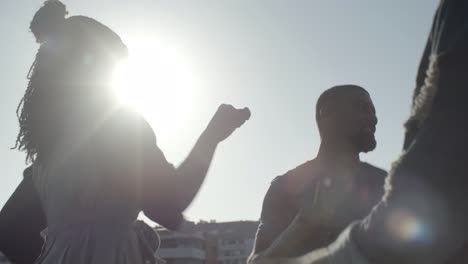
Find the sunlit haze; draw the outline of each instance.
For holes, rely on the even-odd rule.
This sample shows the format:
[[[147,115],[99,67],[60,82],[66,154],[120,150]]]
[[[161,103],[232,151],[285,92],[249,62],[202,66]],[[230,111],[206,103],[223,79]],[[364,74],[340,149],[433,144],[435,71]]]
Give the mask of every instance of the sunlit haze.
[[[144,115],[154,130],[158,144],[168,160],[177,166],[183,161],[221,103],[228,103],[238,107],[249,107],[252,115],[249,121],[218,147],[207,177],[198,195],[185,214],[189,220],[255,220],[259,218],[263,197],[272,180],[315,156],[321,141],[315,123],[315,103],[321,92],[332,86],[342,84],[357,84],[368,90],[374,103],[379,121],[376,134],[377,149],[361,156],[362,160],[385,169],[399,156],[403,142],[403,124],[407,118],[418,66],[438,0],[400,0],[386,1],[364,0],[291,1],[277,0],[199,0],[195,1],[115,0],[64,0],[70,15],[85,15],[96,19],[115,31],[129,48],[129,58],[116,69],[113,85],[121,101],[134,107]],[[18,126],[15,110],[27,86],[26,75],[39,47],[29,29],[31,19],[44,0],[2,1],[0,12],[0,34],[2,38],[0,73],[0,119],[2,123],[0,133],[0,160],[1,164],[0,207],[4,204],[22,179],[22,172],[25,167],[25,153],[10,149],[16,138]]]
[[[160,126],[169,126],[176,130],[180,129],[174,126],[193,107],[194,102],[199,102],[203,96],[200,89],[200,82],[201,76],[197,75],[196,70],[187,59],[183,51],[179,50],[171,43],[166,43],[160,39],[158,40],[150,38],[128,38],[124,40],[129,49],[129,58],[118,65],[115,71],[113,81],[113,86],[118,99],[123,103],[138,110],[147,118],[152,120]]]

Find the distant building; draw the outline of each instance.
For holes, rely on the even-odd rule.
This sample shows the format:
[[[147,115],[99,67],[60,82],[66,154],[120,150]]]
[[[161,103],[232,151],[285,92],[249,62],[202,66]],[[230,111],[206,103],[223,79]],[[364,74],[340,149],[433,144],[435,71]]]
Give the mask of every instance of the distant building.
[[[252,249],[258,222],[250,221],[222,222],[218,223],[214,221],[206,222],[202,221],[198,223],[186,222],[181,229],[181,232],[175,232],[159,227],[155,228],[161,239],[161,245],[157,253],[157,264],[244,264]],[[0,251],[0,264],[11,264],[4,256]]]
[[[206,257],[206,253],[204,248],[206,243],[205,239],[202,235],[194,233],[195,234],[187,234],[169,231],[165,229],[157,229],[161,239],[161,246],[157,253],[157,256],[165,260],[167,264],[204,264]]]
[[[215,263],[224,264],[245,264],[248,257],[252,249],[254,242],[254,237],[245,237],[237,235],[224,235],[218,239],[218,257]]]
[[[182,233],[170,231],[163,228],[156,228],[161,237],[161,247],[157,255],[167,261],[167,264],[244,264],[252,249],[258,222],[250,221],[222,222],[218,223],[214,221],[208,222],[202,221],[198,223],[186,222],[181,229]]]

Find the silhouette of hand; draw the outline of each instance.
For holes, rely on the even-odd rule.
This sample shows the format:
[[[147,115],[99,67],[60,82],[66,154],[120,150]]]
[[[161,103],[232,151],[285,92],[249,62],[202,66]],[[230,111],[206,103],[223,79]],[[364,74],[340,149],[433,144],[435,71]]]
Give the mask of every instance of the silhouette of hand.
[[[250,112],[249,108],[237,109],[232,106],[233,105],[223,104],[219,106],[217,111],[211,120],[206,130],[212,139],[217,142],[221,142],[230,136],[234,131],[245,123],[250,117]]]

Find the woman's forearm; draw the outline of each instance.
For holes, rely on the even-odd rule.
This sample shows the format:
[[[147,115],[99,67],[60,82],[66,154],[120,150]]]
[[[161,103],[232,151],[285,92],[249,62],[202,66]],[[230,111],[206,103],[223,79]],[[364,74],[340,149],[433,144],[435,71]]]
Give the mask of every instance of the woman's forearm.
[[[180,166],[176,169],[175,186],[174,190],[177,190],[178,198],[178,207],[183,211],[190,203],[196,195],[204,180],[213,158],[218,142],[205,130],[201,135],[194,146],[189,155]]]

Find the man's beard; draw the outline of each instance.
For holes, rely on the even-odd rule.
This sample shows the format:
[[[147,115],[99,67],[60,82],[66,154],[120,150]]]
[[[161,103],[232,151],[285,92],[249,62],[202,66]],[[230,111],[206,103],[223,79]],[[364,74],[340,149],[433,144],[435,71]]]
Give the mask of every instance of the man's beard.
[[[362,133],[360,133],[354,137],[354,141],[359,151],[365,153],[372,151],[376,148],[377,144],[374,134],[366,133],[360,132]]]

